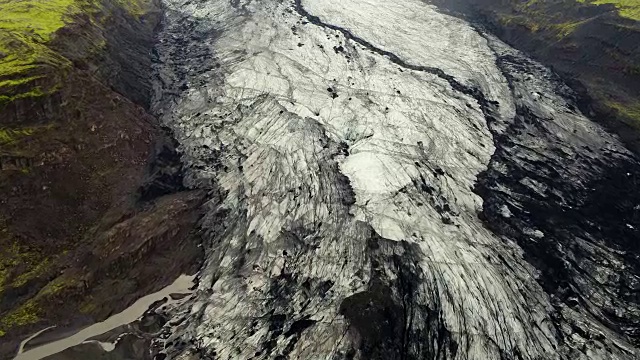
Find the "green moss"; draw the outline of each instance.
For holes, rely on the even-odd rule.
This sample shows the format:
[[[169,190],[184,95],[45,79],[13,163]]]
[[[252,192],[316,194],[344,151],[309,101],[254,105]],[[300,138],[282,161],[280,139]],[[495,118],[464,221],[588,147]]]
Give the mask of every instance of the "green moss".
[[[58,89],[59,81],[53,80],[38,83],[38,79],[46,77],[52,73],[58,73],[61,68],[67,68],[71,66],[70,61],[49,48],[48,44],[56,32],[67,24],[72,22],[75,16],[82,13],[92,15],[98,11],[102,0],[0,0],[0,106],[18,99],[38,97],[53,93]],[[113,0],[124,9],[135,16],[141,16],[146,12],[149,0]]]
[[[54,92],[59,88],[56,86],[47,88],[49,89],[44,92],[41,88],[37,87],[25,92],[21,92],[16,94],[12,96],[0,95],[0,106],[19,99],[32,98],[36,98],[44,96]]]
[[[89,298],[80,306],[79,311],[83,314],[91,314],[96,311],[97,307],[93,299]]]
[[[14,310],[10,312],[0,319],[0,331],[3,336],[6,332],[12,328],[19,326],[23,326],[32,324],[36,323],[40,320],[39,313],[39,308],[34,301],[28,301]]]
[[[0,251],[0,294],[2,293],[11,273],[17,266],[22,265],[26,267],[25,271],[17,277],[11,285],[16,287],[16,280],[19,284],[23,281],[25,282],[47,270],[45,266],[49,266],[48,260],[42,256],[39,252],[24,248],[14,242],[9,244],[0,244],[2,248]],[[1,235],[4,237],[9,237],[8,230],[4,227]],[[44,261],[48,264],[43,264]]]
[[[21,247],[17,242],[4,244],[0,244],[0,296],[2,292],[2,286],[6,285],[11,272],[18,266],[26,266],[27,271],[14,278],[10,286],[14,287],[23,286],[30,280],[51,272],[57,258],[42,257],[41,252]],[[64,290],[78,285],[78,281],[65,275],[61,275],[47,284],[34,296],[21,304],[16,304],[14,309],[0,317],[0,337],[13,328],[32,324],[38,322],[43,314],[42,305],[49,303],[51,298]],[[7,238],[8,234],[5,222],[0,219],[0,237]]]
[[[0,51],[3,55],[0,59],[0,79],[4,80],[7,77],[11,77],[34,69],[39,66],[48,64],[55,66],[63,65],[66,59],[56,54],[45,45],[51,38],[52,34],[63,26],[65,18],[79,11],[79,6],[72,6],[75,0],[0,0],[0,38]],[[9,81],[20,81],[20,78],[14,78]]]
[[[76,285],[78,281],[60,276],[52,281],[43,288],[40,291],[36,296],[28,300],[12,311],[0,318],[0,337],[6,334],[6,332],[13,328],[37,323],[40,319],[41,313],[41,308],[39,304],[43,301],[48,301],[47,298],[58,293],[64,289]]]
[[[6,129],[0,128],[0,144],[9,143],[13,142],[20,138],[25,136],[29,136],[33,134],[34,130],[30,128],[16,129]]]
[[[543,28],[542,24],[536,21],[534,21],[534,17],[530,16],[526,16],[518,15],[520,16],[506,15],[500,15],[500,22],[505,25],[516,25],[524,27],[532,32],[536,32]]]
[[[24,138],[30,137],[36,135],[40,133],[54,128],[55,124],[49,124],[47,125],[26,127],[16,128],[4,128],[0,127],[0,145],[5,145],[12,144],[18,142]]]
[[[636,0],[578,0],[579,2],[584,3],[590,3],[596,5],[600,5],[611,4],[615,6],[621,16],[628,18],[633,20],[640,21],[640,1]]]
[[[27,77],[21,78],[14,80],[8,80],[0,81],[0,88],[3,87],[16,86],[28,83],[43,77],[44,76],[33,76],[31,77]]]
[[[46,46],[36,41],[34,35],[31,35],[8,31],[0,27],[0,51],[3,55],[0,59],[0,104],[18,99],[30,97],[37,97],[55,91],[55,84],[50,83],[44,88],[38,84],[38,80],[43,78],[52,71],[71,66],[71,62],[65,58],[51,50]]]
[[[6,283],[9,271],[9,269],[7,268],[0,267],[0,296],[2,293],[4,288],[4,284]]]
[[[75,286],[78,282],[74,279],[68,278],[63,275],[48,283],[44,288],[42,288],[35,298],[37,299],[57,294],[64,289]]]
[[[51,266],[51,262],[47,257],[34,266],[28,271],[20,275],[12,282],[11,287],[19,287],[24,285],[30,280],[36,278],[41,275],[45,273]],[[28,172],[28,168],[26,171]]]
[[[15,243],[9,246],[2,246],[3,248],[0,252],[0,295],[2,292],[9,276],[11,270],[19,263],[20,259],[15,255],[19,253],[19,247]],[[2,236],[9,236],[6,226],[3,221],[2,228]]]
[[[636,121],[634,125],[640,128],[640,103],[632,104],[625,104],[617,102],[608,102],[607,105],[614,109],[621,115]]]
[[[569,35],[575,31],[578,27],[588,22],[593,19],[587,19],[579,21],[564,22],[566,23],[555,24],[551,26],[558,34],[559,37],[565,37]]]
[[[149,1],[145,0],[117,0],[115,1],[127,11],[134,16],[139,17],[145,14],[147,10],[147,8]]]
[[[70,16],[81,12],[82,3],[74,0],[0,0],[0,9],[2,9],[3,16],[0,20],[0,29],[10,30],[9,31],[33,34],[35,39],[44,42],[49,41],[52,34],[65,25],[65,21]]]
[[[21,34],[32,42],[44,44],[51,40],[53,34],[68,23],[72,21],[74,16],[83,13],[91,13],[97,9],[101,1],[95,0],[0,0],[0,12],[2,16],[0,20],[0,29],[15,34]],[[120,6],[130,13],[137,16],[144,15],[149,0],[114,0]]]

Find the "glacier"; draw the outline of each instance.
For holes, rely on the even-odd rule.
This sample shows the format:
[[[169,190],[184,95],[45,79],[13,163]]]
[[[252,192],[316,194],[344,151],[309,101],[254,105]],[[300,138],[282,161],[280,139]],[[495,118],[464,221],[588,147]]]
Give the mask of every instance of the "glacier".
[[[637,258],[622,247],[638,238],[640,199],[609,188],[631,186],[640,176],[639,163],[617,138],[580,112],[577,97],[553,72],[479,28],[419,0],[164,0],[165,17],[156,48],[153,110],[178,141],[189,187],[208,189],[210,196],[201,226],[205,237],[206,258],[194,297],[176,308],[156,346],[171,359],[634,359],[640,355],[633,338],[640,335],[640,268]],[[621,207],[615,219],[600,215],[595,205]],[[609,201],[595,197],[593,189],[611,193]],[[614,185],[601,185],[604,173],[615,177]]]

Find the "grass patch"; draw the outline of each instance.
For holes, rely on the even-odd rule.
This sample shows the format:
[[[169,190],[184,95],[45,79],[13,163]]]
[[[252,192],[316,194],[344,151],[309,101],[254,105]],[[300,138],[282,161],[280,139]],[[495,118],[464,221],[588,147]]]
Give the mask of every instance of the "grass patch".
[[[48,48],[45,44],[49,42],[53,34],[65,25],[65,21],[70,21],[72,16],[81,12],[86,3],[78,0],[0,0],[0,55],[0,85],[11,85],[7,82],[26,82],[25,78],[4,79],[13,75],[22,74],[39,66],[47,64],[57,66],[63,65],[69,61]]]
[[[634,125],[640,129],[640,103],[632,104],[626,104],[615,102],[610,101],[605,104],[616,110],[619,114],[623,116],[631,119],[635,121]]]
[[[8,330],[15,327],[28,325],[36,323],[40,320],[39,309],[35,302],[30,300],[26,302],[0,319],[0,336],[5,335]]]
[[[57,294],[64,289],[75,286],[79,283],[77,280],[66,277],[63,274],[47,284],[44,288],[42,288],[35,298],[36,299]]]
[[[0,0],[0,9],[3,15],[0,19],[0,29],[16,33],[22,33],[26,35],[32,35],[33,40],[39,42],[44,43],[49,41],[53,33],[64,26],[66,20],[70,19],[70,16],[80,13],[83,7],[86,3],[82,1],[70,0]]]
[[[566,23],[555,24],[551,26],[558,34],[558,37],[562,38],[567,36],[574,32],[578,27],[588,22],[593,19],[587,19],[579,21],[564,22]]]
[[[0,144],[12,143],[22,137],[29,136],[33,134],[34,130],[29,128],[19,129],[4,129],[0,128]]]
[[[16,143],[25,138],[27,138],[49,130],[54,128],[53,123],[48,125],[36,126],[17,128],[4,128],[0,127],[0,145],[10,145]],[[4,153],[1,150],[0,153]]]
[[[51,261],[47,258],[45,258],[33,267],[28,271],[20,275],[12,282],[11,287],[20,287],[26,284],[30,280],[35,278],[45,273],[49,269],[51,265]]]
[[[610,4],[615,6],[621,16],[627,18],[638,21],[640,21],[640,0],[578,0],[579,2],[584,3],[588,3],[596,5],[603,5]]]
[[[526,16],[520,15],[516,16],[512,15],[506,15],[504,14],[499,17],[500,22],[504,25],[515,25],[525,27],[528,31],[535,32],[539,31],[544,26],[538,22],[536,22],[532,16]]]
[[[88,14],[92,16],[99,11],[102,0],[0,0],[0,106],[18,99],[38,97],[53,93],[58,89],[60,80],[37,81],[72,65],[69,60],[49,48],[48,44],[52,39],[57,31],[73,21],[78,14]],[[140,17],[147,11],[150,0],[112,0],[133,16]]]
[[[97,310],[97,306],[92,298],[88,298],[79,308],[80,313],[89,315],[90,314],[91,314]]]
[[[38,292],[38,294],[25,302],[13,310],[9,312],[0,319],[0,337],[4,336],[7,332],[13,328],[37,323],[41,319],[42,309],[40,305],[43,301],[47,303],[49,297],[53,296],[70,287],[77,286],[78,282],[73,279],[67,278],[63,275],[50,282]],[[45,261],[46,264],[36,268],[32,271],[44,271],[51,262]]]
[[[35,275],[39,273],[38,268],[42,269],[42,263],[45,259],[38,251],[34,251],[20,247],[15,241],[12,244],[4,245],[2,251],[0,251],[0,294],[2,293],[11,271],[19,265],[25,265],[26,269],[21,276],[25,274]],[[8,231],[6,227],[3,227],[2,231],[3,235],[8,235]],[[31,279],[27,276],[22,278],[25,282]]]
[[[120,5],[124,9],[132,15],[139,18],[146,13],[149,5],[150,1],[146,0],[116,0],[116,3]]]
[[[38,85],[38,80],[42,79],[53,71],[57,71],[71,66],[71,62],[67,59],[51,50],[46,45],[39,42],[34,34],[25,34],[18,32],[11,32],[0,27],[0,83],[0,104],[18,99],[32,97],[38,97],[55,91],[55,84],[45,87]]]
[[[33,81],[43,77],[44,76],[33,76],[31,77],[25,77],[14,80],[8,80],[0,81],[0,88],[3,87],[13,87],[21,85],[32,82]]]

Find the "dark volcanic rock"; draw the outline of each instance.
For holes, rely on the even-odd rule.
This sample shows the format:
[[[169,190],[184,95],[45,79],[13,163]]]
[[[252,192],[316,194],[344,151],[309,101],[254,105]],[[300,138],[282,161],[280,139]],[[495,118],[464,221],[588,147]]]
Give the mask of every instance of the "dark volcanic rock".
[[[478,26],[487,29],[511,45],[529,54],[546,65],[550,66],[580,93],[581,103],[577,104],[581,110],[619,135],[634,152],[640,153],[640,133],[637,128],[640,123],[640,72],[637,67],[640,62],[640,22],[621,16],[613,5],[596,6],[587,2],[579,2],[572,0],[507,1],[493,0],[467,0],[439,1],[433,1],[443,9],[468,19]]]
[[[640,291],[635,284],[640,275],[640,192],[636,190],[640,177],[640,163],[633,155],[610,152],[602,159],[593,159],[584,144],[571,144],[560,140],[544,124],[547,120],[538,117],[525,104],[517,109],[516,117],[504,132],[496,132],[496,150],[489,168],[480,178],[478,191],[485,199],[483,214],[488,226],[497,232],[517,240],[524,251],[525,258],[541,271],[539,281],[546,291],[555,295],[556,303],[584,309],[600,321],[629,336],[636,344],[640,344]],[[499,60],[504,67],[517,66],[521,59],[506,57]],[[579,180],[568,174],[579,172],[581,168],[589,170],[587,176]],[[528,144],[544,141],[547,145],[543,148],[530,148]],[[544,236],[537,236],[531,231],[538,231]],[[561,156],[548,156],[554,151]],[[503,214],[506,206],[510,215]]]
[[[480,176],[477,191],[485,198],[483,215],[488,226],[498,233],[516,240],[523,250],[525,259],[540,271],[538,281],[548,293],[552,294],[552,301],[558,312],[557,317],[571,323],[572,328],[564,331],[567,341],[572,332],[589,332],[575,320],[565,318],[569,312],[577,312],[594,319],[616,332],[623,334],[636,344],[640,344],[640,299],[637,281],[640,277],[640,192],[636,189],[640,176],[640,163],[632,153],[609,148],[605,141],[602,148],[581,139],[568,140],[551,125],[553,120],[531,110],[531,105],[524,101],[518,105],[512,122],[508,124],[491,124],[494,131],[496,150],[488,170]],[[531,66],[530,62],[522,57],[507,55],[498,59],[516,94],[525,86],[524,77],[548,77],[560,85],[560,80],[552,74]],[[571,101],[566,105],[569,110],[577,108],[577,96],[568,87],[558,86],[553,91]],[[523,72],[513,77],[515,69]],[[603,157],[595,157],[596,153],[603,153]]]

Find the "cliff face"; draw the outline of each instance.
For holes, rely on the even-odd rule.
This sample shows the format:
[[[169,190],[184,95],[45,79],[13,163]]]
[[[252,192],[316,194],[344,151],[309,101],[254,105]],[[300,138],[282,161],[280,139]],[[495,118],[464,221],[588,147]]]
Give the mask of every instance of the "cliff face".
[[[4,1],[0,2],[0,181],[0,339],[0,357],[15,349],[16,342],[34,329],[53,324],[63,327],[100,319],[133,301],[136,297],[159,287],[194,264],[198,253],[192,234],[202,193],[182,191],[180,165],[171,142],[146,110],[150,99],[150,78],[154,32],[160,21],[160,10],[157,2],[108,0],[102,1],[65,0],[55,1]],[[157,266],[166,270],[161,273],[156,271]]]

